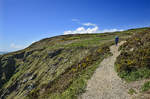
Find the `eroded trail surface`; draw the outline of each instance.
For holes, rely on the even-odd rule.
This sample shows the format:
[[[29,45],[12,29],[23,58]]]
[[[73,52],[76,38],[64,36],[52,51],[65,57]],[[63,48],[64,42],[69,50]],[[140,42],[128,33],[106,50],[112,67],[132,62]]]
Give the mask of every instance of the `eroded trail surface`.
[[[111,53],[112,51],[113,56],[111,56],[107,58],[102,61],[99,67],[95,72],[92,77],[88,82],[86,91],[83,95],[78,98],[80,99],[131,99],[131,97],[128,93],[129,88],[128,87],[126,83],[125,85],[125,82],[120,79],[114,69],[114,64],[116,60],[117,56],[121,53],[118,50],[119,46],[123,44],[125,42],[122,42],[117,46],[114,45],[110,47]]]

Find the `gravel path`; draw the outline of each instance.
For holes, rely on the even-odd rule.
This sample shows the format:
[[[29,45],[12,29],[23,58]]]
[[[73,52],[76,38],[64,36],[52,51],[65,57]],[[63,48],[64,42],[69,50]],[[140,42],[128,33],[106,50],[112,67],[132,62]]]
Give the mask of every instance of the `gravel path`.
[[[95,72],[92,77],[88,82],[87,87],[87,91],[80,96],[79,95],[79,99],[131,99],[130,95],[128,93],[129,88],[128,88],[127,84],[120,79],[117,75],[117,74],[114,69],[114,64],[116,60],[116,57],[121,53],[118,50],[119,46],[125,42],[122,42],[117,46],[114,45],[110,47],[110,49],[113,54],[114,55],[107,58],[102,61],[99,67]]]

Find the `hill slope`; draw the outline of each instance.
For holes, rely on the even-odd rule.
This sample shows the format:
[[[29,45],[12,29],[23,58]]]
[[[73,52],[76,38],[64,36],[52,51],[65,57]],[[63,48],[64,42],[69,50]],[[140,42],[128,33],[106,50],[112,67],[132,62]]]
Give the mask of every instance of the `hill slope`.
[[[6,52],[0,52],[0,55],[8,53]]]
[[[121,53],[118,50],[119,46],[123,44],[125,42],[123,41],[119,43],[118,46],[114,45],[110,47],[110,50],[112,54],[113,52],[113,56],[111,56],[103,60],[100,65],[99,68],[98,67],[95,73],[94,73],[92,77],[88,82],[87,89],[86,93],[83,94],[81,98],[82,99],[132,99],[130,95],[128,93],[128,88],[126,83],[121,80],[117,74],[114,69],[114,64],[116,60],[116,57]]]
[[[150,74],[150,56],[150,29],[137,33],[134,33],[132,37],[127,39],[127,42],[123,45],[122,45],[120,49],[122,50],[121,54],[118,58],[116,64],[116,69],[121,77],[129,81],[133,81],[145,78],[149,78]]]
[[[133,34],[131,38],[129,38],[125,41],[128,41],[125,43],[120,47],[121,53],[117,59],[115,68],[118,73],[118,74],[120,77],[128,82],[129,82],[129,86],[133,86],[133,89],[140,93],[141,94],[137,96],[136,99],[149,99],[150,97],[149,93],[150,85],[150,29],[145,29],[144,31],[138,32]]]
[[[76,98],[80,93],[84,92],[86,85],[87,81],[91,76],[102,60],[109,55],[111,55],[110,51],[109,46],[113,44],[114,36],[118,35],[122,41],[127,38],[134,33],[149,30],[149,28],[144,28],[140,29],[134,29],[121,32],[111,33],[96,34],[70,35],[60,36],[49,38],[44,39],[32,44],[32,45],[25,49],[16,52],[10,53],[4,55],[0,55],[0,95],[1,99],[23,99],[27,98],[32,99],[43,99],[53,98],[51,99],[60,98]]]

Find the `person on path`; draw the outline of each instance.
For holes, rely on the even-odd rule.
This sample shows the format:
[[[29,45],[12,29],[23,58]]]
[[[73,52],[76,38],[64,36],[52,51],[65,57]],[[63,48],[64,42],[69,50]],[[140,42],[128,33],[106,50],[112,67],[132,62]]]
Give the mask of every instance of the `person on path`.
[[[115,43],[117,47],[119,41],[119,37],[117,35],[115,38]]]

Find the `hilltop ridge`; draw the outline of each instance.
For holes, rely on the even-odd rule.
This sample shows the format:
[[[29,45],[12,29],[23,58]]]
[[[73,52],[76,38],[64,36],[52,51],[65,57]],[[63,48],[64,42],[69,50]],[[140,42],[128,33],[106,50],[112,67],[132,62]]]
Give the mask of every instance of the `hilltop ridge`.
[[[99,65],[103,59],[113,54],[110,51],[109,47],[114,44],[114,38],[117,34],[120,38],[120,41],[125,40],[130,37],[134,34],[137,34],[143,31],[149,31],[150,28],[142,28],[138,29],[133,29],[119,32],[111,33],[84,34],[68,35],[57,36],[50,38],[46,38],[34,43],[28,47],[22,50],[2,55],[0,55],[0,99],[24,99],[28,98],[29,99],[46,99],[50,98],[55,99],[68,99],[77,98],[78,95],[84,92],[87,84],[87,80],[90,79],[96,69]]]

